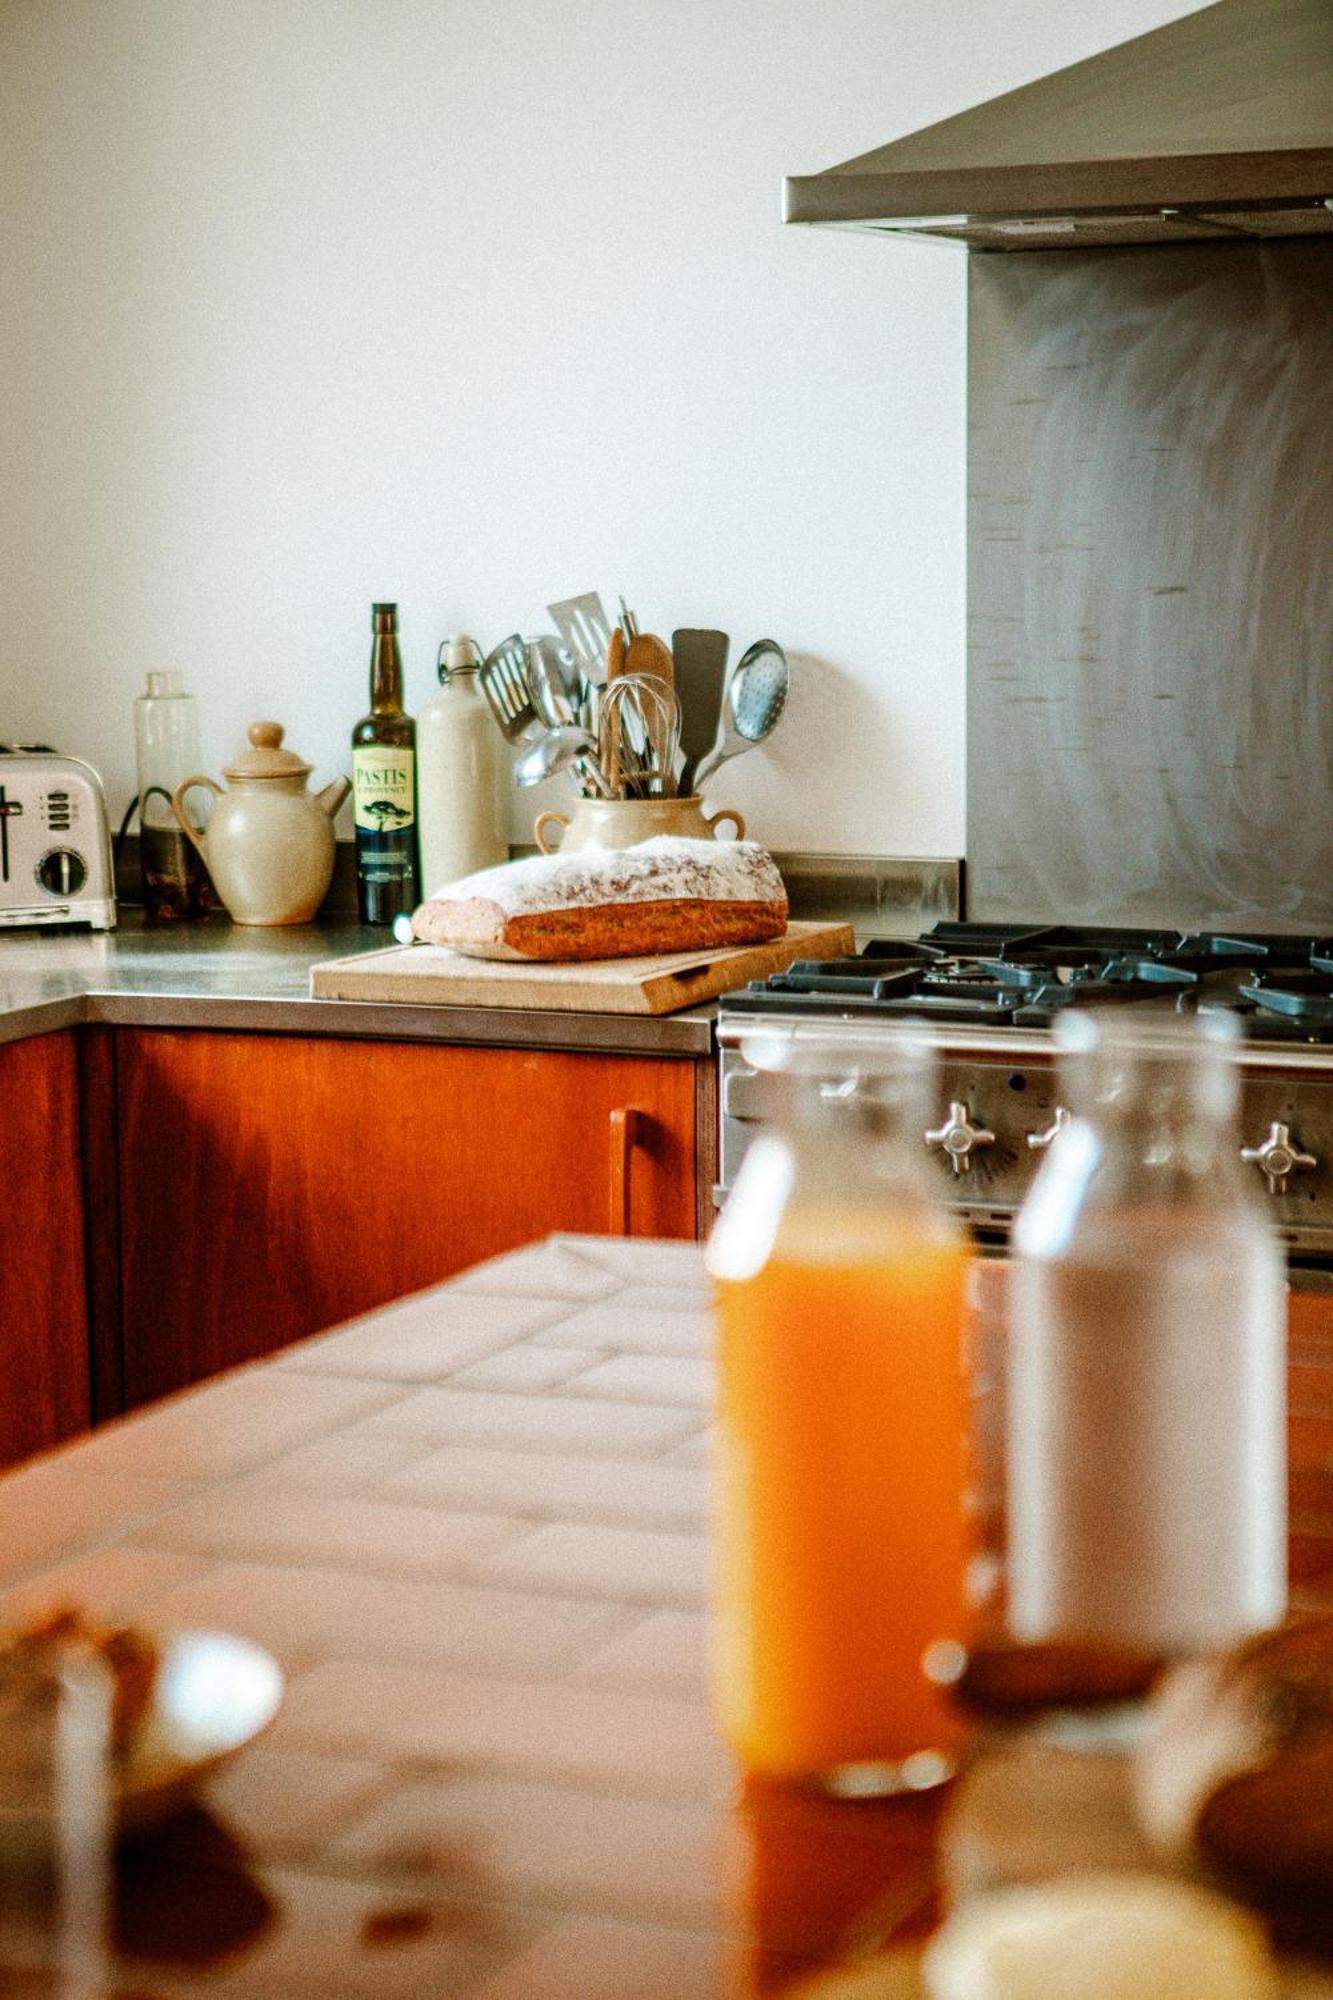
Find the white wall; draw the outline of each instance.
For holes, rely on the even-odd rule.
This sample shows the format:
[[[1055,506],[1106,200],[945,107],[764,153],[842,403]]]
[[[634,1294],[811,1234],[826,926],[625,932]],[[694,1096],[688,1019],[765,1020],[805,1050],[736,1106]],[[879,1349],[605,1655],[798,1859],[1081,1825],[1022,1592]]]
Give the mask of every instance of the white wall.
[[[133,790],[131,703],[147,668],[179,664],[198,697],[209,766],[240,748],[247,721],[274,714],[323,777],[345,764],[346,733],[364,704],[371,598],[400,599],[411,707],[428,697],[441,635],[541,629],[547,600],[591,588],[626,593],[648,628],[720,624],[741,644],[770,632],[794,654],[796,689],[781,732],[718,787],[773,845],[839,852],[958,853],[963,836],[963,252],[780,226],[779,185],[1192,9],[1175,0],[678,0],[0,0],[0,738],[43,736],[101,768],[117,811]]]

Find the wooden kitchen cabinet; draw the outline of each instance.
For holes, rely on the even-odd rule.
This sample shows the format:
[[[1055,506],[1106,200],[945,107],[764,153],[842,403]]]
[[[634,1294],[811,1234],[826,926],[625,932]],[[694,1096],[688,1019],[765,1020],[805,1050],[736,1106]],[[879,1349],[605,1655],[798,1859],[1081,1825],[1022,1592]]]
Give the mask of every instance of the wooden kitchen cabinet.
[[[696,1234],[696,1065],[692,1060],[197,1031],[118,1030],[115,1054],[123,1393],[127,1408],[278,1347],[557,1229],[689,1238]]]
[[[61,1031],[0,1047],[0,1126],[4,1157],[3,1196],[0,1200],[0,1464],[8,1464],[87,1429],[90,1419],[88,1318],[86,1314],[78,1061],[73,1033]]]

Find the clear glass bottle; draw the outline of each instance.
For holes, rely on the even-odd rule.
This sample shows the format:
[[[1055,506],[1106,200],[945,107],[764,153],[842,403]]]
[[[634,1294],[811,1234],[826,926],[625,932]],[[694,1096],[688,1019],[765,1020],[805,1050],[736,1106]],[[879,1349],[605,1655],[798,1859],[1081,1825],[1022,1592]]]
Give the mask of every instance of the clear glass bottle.
[[[141,870],[145,908],[150,918],[174,920],[221,907],[200,858],[185,837],[171,807],[171,796],[177,785],[200,770],[199,732],[194,698],[186,691],[179,671],[149,672],[144,694],[135,699],[134,713]]]
[[[1057,1135],[1016,1222],[1013,1238],[1007,1446],[1010,1623],[1020,1640],[1069,1639],[1169,1652],[1226,1642],[1280,1621],[1286,1603],[1285,1306],[1281,1248],[1238,1157],[1236,1022],[1224,1014],[1166,1022],[1147,1031],[1125,1011],[1072,1011],[1059,1022],[1061,1098],[1071,1115]]]
[[[417,730],[421,887],[426,896],[472,873],[508,860],[507,769],[504,740],[477,683],[482,656],[474,640],[463,638],[443,642],[439,656],[440,692],[422,707],[417,719]]]
[[[962,1665],[967,1555],[967,1414],[961,1331],[965,1252],[960,1233],[935,1192],[921,1146],[927,1118],[925,1052],[912,1043],[843,1062],[825,1053],[785,1078],[785,1117],[751,1145],[707,1252],[715,1285],[720,1375],[720,1417],[715,1506],[715,1693],[722,1728],[744,1766],[754,1774],[817,1780],[837,1791],[865,1792],[927,1786],[949,1775],[962,1724],[939,1685]]]

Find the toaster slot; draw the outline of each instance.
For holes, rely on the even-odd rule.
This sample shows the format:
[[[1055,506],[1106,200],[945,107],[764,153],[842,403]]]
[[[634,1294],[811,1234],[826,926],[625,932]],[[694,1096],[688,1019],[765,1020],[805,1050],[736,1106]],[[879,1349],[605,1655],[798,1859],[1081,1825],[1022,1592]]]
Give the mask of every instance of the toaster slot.
[[[20,800],[8,799],[4,785],[0,783],[0,882],[7,883],[10,879],[10,842],[9,823],[11,818],[21,816],[24,810]]]

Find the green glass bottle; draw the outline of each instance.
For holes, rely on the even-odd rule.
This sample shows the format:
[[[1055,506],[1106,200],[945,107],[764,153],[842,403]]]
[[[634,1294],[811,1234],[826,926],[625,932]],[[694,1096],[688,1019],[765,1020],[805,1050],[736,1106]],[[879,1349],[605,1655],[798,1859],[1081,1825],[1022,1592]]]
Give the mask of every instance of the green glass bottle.
[[[372,606],[373,643],[370,672],[370,711],[356,724],[352,736],[353,787],[359,913],[363,923],[388,926],[400,914],[415,909],[418,899],[415,724],[403,709],[403,669],[397,638],[397,604],[379,603]]]

